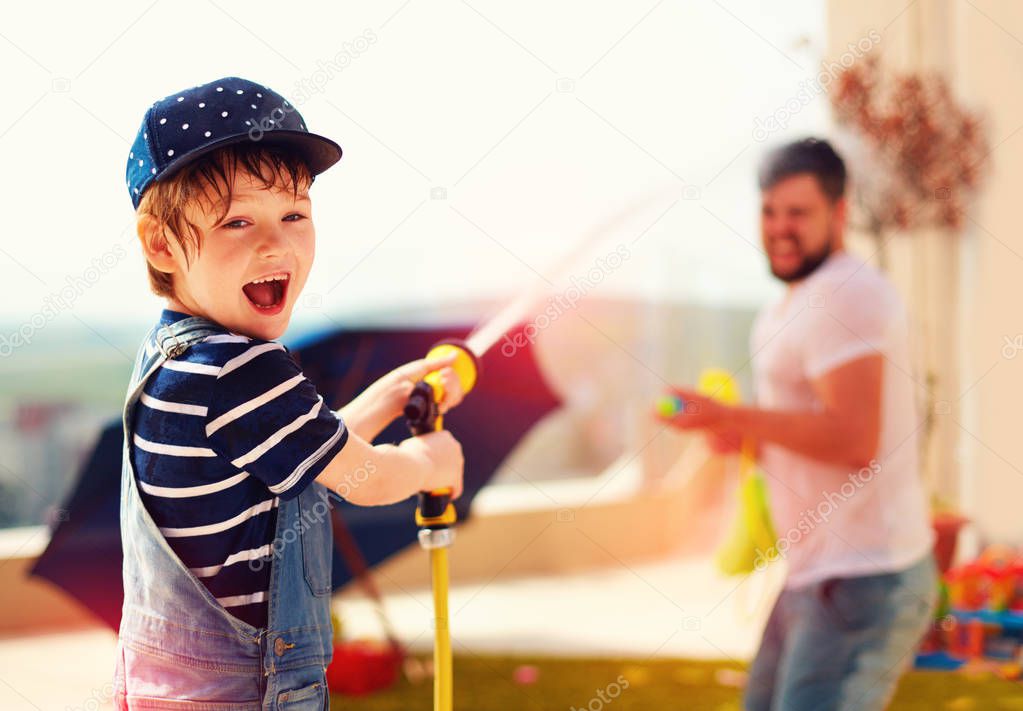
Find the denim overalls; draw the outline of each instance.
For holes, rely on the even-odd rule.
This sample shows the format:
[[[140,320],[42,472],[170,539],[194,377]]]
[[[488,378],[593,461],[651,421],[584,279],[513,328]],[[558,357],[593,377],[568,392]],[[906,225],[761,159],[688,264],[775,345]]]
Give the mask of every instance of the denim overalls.
[[[324,670],[332,658],[332,630],[330,612],[332,547],[329,515],[324,515],[326,489],[315,482],[294,499],[280,501],[273,550],[267,627],[258,629],[230,615],[172,551],[142,503],[129,456],[134,409],[147,379],[165,360],[180,355],[192,345],[224,329],[200,317],[191,317],[153,329],[137,355],[123,414],[124,441],[120,509],[123,553],[124,604],[120,626],[114,689],[120,709],[173,709],[179,711],[321,711],[329,707]]]

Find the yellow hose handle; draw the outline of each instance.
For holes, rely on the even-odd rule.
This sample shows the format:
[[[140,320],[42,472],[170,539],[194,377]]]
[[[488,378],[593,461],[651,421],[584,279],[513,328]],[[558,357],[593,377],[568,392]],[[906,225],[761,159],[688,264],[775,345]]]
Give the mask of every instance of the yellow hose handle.
[[[448,563],[446,545],[450,545],[450,538],[440,546],[435,547],[424,542],[436,537],[450,536],[454,531],[445,531],[456,522],[457,515],[451,501],[452,489],[443,489],[420,493],[415,519],[420,529],[420,542],[430,549],[436,626],[434,656],[435,675],[434,684],[434,711],[451,711],[453,703],[453,670],[448,611]],[[434,371],[414,386],[405,408],[405,414],[412,432],[417,436],[432,431],[439,431],[443,426],[443,418],[439,411],[439,404],[445,395],[440,371]],[[479,363],[466,344],[459,341],[449,341],[435,345],[427,355],[427,359],[439,359],[454,353],[456,357],[452,365],[464,394],[470,392],[476,383],[479,370]]]
[[[439,411],[439,405],[445,394],[440,371],[432,371],[415,385],[405,408],[405,414],[412,432],[416,435],[443,429],[443,417]],[[459,340],[449,340],[436,344],[425,357],[430,360],[440,359],[455,353],[455,359],[451,366],[455,373],[464,394],[468,394],[476,384],[480,368],[479,361],[466,344]],[[429,492],[420,492],[415,518],[419,528],[445,528],[454,524],[457,517],[451,498],[451,489],[443,489]]]

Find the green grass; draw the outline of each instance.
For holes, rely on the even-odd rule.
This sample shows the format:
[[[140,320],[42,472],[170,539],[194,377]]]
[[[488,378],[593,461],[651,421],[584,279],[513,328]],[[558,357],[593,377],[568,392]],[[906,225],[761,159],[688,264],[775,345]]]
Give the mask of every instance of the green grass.
[[[473,655],[456,659],[454,708],[463,711],[525,711],[555,709],[587,711],[623,711],[685,709],[689,711],[741,711],[741,690],[734,685],[738,666],[720,663],[665,660],[643,662],[635,660],[489,657]],[[910,672],[901,682],[890,711],[1023,711],[1023,686],[988,675],[972,677],[961,674],[940,672]],[[403,679],[391,689],[366,697],[332,697],[332,708],[365,711],[432,711],[432,686],[430,680],[414,685]],[[524,686],[514,683],[513,672],[521,664],[535,665],[540,675],[534,684]],[[629,682],[628,688],[608,703],[599,702],[595,692],[607,689],[620,675]]]

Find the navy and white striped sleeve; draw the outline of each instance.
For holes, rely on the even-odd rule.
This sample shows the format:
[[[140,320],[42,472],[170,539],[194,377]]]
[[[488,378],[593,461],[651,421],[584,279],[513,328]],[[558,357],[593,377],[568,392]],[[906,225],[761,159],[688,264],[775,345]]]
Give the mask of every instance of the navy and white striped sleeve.
[[[343,422],[329,407],[281,344],[267,341],[250,341],[242,351],[224,363],[212,387],[205,423],[206,436],[211,449],[234,466],[263,481],[272,493],[286,499],[295,497],[316,478],[346,443],[348,434]]]

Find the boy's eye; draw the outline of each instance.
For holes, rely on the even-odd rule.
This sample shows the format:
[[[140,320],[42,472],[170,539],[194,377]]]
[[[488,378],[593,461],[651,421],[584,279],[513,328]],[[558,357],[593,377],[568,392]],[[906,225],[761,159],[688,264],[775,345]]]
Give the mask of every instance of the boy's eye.
[[[237,230],[246,227],[249,223],[243,219],[237,219],[226,222],[222,225],[224,228]],[[282,221],[296,222],[305,218],[305,216],[299,213],[293,213],[284,217]]]

